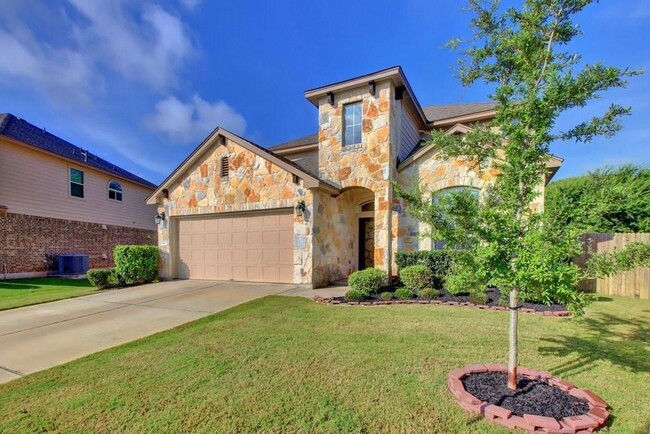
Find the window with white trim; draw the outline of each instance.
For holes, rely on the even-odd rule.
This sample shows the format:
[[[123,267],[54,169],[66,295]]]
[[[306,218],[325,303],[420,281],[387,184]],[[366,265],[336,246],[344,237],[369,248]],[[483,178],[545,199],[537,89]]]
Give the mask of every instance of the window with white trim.
[[[108,199],[111,200],[122,202],[123,198],[123,192],[121,184],[117,181],[111,180],[108,185]]]
[[[84,172],[80,170],[73,168],[69,168],[69,188],[70,196],[81,198],[84,198]]]
[[[354,102],[356,103],[345,104],[343,107],[343,146],[348,146],[361,144],[362,140],[362,102]]]

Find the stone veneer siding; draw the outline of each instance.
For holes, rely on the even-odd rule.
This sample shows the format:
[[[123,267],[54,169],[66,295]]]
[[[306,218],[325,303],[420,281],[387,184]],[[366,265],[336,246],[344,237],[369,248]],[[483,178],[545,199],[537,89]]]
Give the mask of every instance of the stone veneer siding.
[[[374,96],[370,94],[367,85],[335,94],[333,105],[324,97],[319,102],[319,176],[341,186],[344,190],[359,187],[369,190],[374,194],[375,206],[375,266],[388,270],[392,261],[392,251],[390,242],[392,190],[390,179],[394,179],[394,170],[396,159],[396,137],[394,132],[399,126],[395,119],[394,98],[394,89],[390,81],[377,82]],[[346,243],[330,243],[317,249],[314,258],[314,275],[323,283],[345,277],[349,264],[355,270],[359,264],[350,264],[347,256],[349,249]],[[343,108],[344,104],[362,101],[362,144],[345,147],[342,143],[343,123]],[[341,225],[316,225],[320,231],[319,238],[326,240],[337,236],[335,229],[340,229]],[[337,212],[328,210],[327,199],[323,197],[320,202],[324,205],[318,209],[333,213],[329,218],[346,218]],[[356,233],[358,221],[349,215],[348,227]],[[346,263],[342,263],[334,258],[345,259]]]
[[[462,186],[469,186],[483,190],[495,181],[499,171],[494,168],[488,168],[479,171],[475,163],[462,159],[446,160],[441,157],[439,151],[433,150],[398,173],[398,183],[406,188],[412,187],[414,180],[418,180],[422,189],[432,194],[446,188]],[[433,247],[430,239],[421,238],[420,234],[424,232],[425,226],[410,216],[406,209],[407,205],[402,199],[396,198],[393,202],[393,216],[394,222],[392,234],[393,250],[398,251],[429,250]],[[544,198],[544,182],[541,180],[539,188],[540,194],[533,205],[533,209],[539,211],[543,210]],[[393,262],[393,273],[398,270]]]
[[[16,273],[46,273],[49,267],[45,261],[45,254],[57,255],[63,253],[80,253],[89,255],[90,268],[113,266],[112,250],[116,245],[133,244],[156,245],[156,232],[151,230],[59,219],[9,213],[5,215],[0,214],[0,277],[6,272],[10,275]]]
[[[230,213],[261,210],[269,210],[294,207],[298,200],[304,200],[307,208],[302,219],[294,216],[294,283],[312,284],[312,245],[313,199],[312,192],[302,186],[302,180],[295,184],[294,175],[228,139],[223,145],[215,143],[210,146],[199,161],[189,168],[181,179],[169,188],[169,199],[163,199],[158,209],[168,217],[158,230],[159,243],[162,253],[162,262],[160,273],[162,278],[175,278],[174,261],[175,253],[170,246],[177,244],[173,239],[175,218],[185,216],[212,215],[219,213]],[[229,158],[229,176],[225,178],[220,177],[221,158],[225,156]]]

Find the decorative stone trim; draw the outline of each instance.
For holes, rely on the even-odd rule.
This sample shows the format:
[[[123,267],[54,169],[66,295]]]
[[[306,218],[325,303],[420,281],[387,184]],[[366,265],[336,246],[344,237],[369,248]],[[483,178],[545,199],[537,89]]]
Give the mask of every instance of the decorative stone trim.
[[[577,388],[572,384],[554,377],[549,372],[522,367],[518,367],[518,374],[531,379],[541,379],[553,386],[561,388],[570,394],[588,401],[589,412],[585,415],[566,417],[561,420],[536,415],[524,414],[523,417],[514,415],[509,410],[480,400],[466,391],[462,379],[469,374],[485,372],[507,372],[507,365],[495,364],[487,364],[485,365],[469,365],[462,369],[454,369],[449,375],[448,388],[460,406],[466,410],[482,415],[487,419],[512,429],[518,428],[532,432],[543,432],[553,434],[570,434],[591,433],[604,426],[610,415],[608,410],[609,406],[606,402],[589,390]]]
[[[350,306],[383,306],[392,305],[415,304],[427,304],[451,306],[467,307],[484,310],[503,311],[507,311],[507,307],[499,306],[479,305],[467,302],[461,302],[449,301],[445,302],[438,300],[374,300],[359,302],[347,302],[335,299],[331,297],[323,297],[316,294],[313,298],[317,303],[329,305]],[[570,312],[565,310],[559,311],[538,311],[528,308],[523,308],[519,310],[523,313],[528,313],[545,316],[562,317],[566,317],[570,316]]]

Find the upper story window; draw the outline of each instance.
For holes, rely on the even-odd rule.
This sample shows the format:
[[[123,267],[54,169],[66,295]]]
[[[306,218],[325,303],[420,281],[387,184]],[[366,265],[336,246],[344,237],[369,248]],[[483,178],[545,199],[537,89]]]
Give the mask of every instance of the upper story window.
[[[356,103],[345,104],[343,107],[343,146],[347,146],[361,144],[362,132],[362,102],[354,102]]]
[[[71,196],[80,198],[84,198],[84,172],[80,170],[73,168],[69,168],[69,190]]]
[[[222,178],[228,177],[229,173],[229,157],[225,156],[221,158],[221,169],[220,174]]]
[[[122,202],[123,198],[123,192],[121,184],[118,182],[113,180],[109,182],[108,187],[108,198],[111,200]]]

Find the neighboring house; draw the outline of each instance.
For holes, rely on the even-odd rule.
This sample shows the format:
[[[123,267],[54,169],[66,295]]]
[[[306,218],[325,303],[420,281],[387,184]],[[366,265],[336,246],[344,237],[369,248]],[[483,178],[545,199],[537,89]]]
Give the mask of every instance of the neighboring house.
[[[220,128],[216,129],[158,188],[147,200],[166,216],[158,231],[159,244],[163,252],[161,277],[302,283],[318,287],[342,278],[359,269],[374,266],[397,273],[393,257],[397,250],[431,249],[430,243],[420,239],[421,226],[405,212],[404,203],[393,195],[392,180],[408,187],[416,178],[431,191],[460,187],[481,189],[498,175],[492,168],[480,172],[467,160],[441,160],[435,147],[420,146],[426,130],[442,129],[452,134],[464,134],[476,123],[488,121],[495,116],[495,103],[421,107],[399,66],[307,91],[304,96],[318,109],[318,133],[267,149]],[[553,157],[549,162],[549,174],[539,183],[542,190],[562,161]],[[540,198],[537,208],[544,205]]]
[[[105,267],[112,265],[112,248],[119,244],[156,244],[155,206],[146,205],[145,200],[155,189],[155,185],[97,156],[11,114],[0,114],[0,278],[38,276],[45,275],[52,266],[52,257],[62,253],[88,254],[91,267]]]

